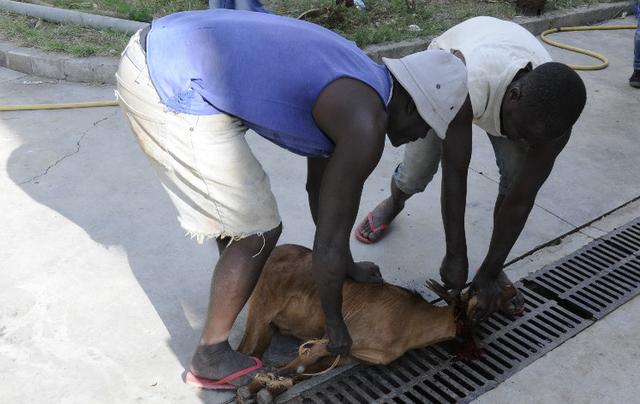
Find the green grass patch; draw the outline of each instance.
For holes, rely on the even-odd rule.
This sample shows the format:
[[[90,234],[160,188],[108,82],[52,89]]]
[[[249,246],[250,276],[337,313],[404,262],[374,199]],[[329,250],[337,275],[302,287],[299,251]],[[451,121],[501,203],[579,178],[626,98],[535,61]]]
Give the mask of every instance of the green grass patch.
[[[0,11],[0,37],[14,42],[22,46],[39,48],[48,51],[55,51],[67,53],[76,56],[118,56],[125,46],[130,35],[124,33],[105,30],[100,30],[72,25],[64,25],[49,23],[36,18],[15,15]]]
[[[409,7],[407,0],[365,0],[367,11],[335,5],[335,0],[263,0],[264,5],[276,14],[297,17],[308,10],[315,10],[307,19],[337,32],[354,41],[360,46],[421,37],[433,37],[465,19],[480,15],[488,15],[510,20],[518,14],[513,0],[415,0],[415,7]],[[0,21],[0,36],[19,41],[25,45],[50,50],[57,50],[77,55],[101,55],[117,53],[127,44],[124,35],[112,32],[37,22],[35,27],[29,18],[11,16],[5,13]],[[208,8],[208,0],[45,0],[49,4],[58,7],[147,22],[155,18],[180,11]],[[546,11],[569,8],[612,0],[548,0]]]
[[[406,0],[365,0],[367,11],[363,12],[354,8],[336,7],[333,0],[265,0],[264,2],[270,9],[278,14],[296,17],[305,11],[313,8],[329,10],[308,20],[331,29],[356,42],[359,46],[414,38],[435,36],[456,24],[474,16],[484,15],[507,19],[511,19],[519,14],[511,0],[457,0],[453,1],[443,0],[416,0],[414,8],[408,7]],[[548,0],[546,11],[580,6],[600,2],[596,0]]]
[[[325,8],[329,11],[309,20],[327,27],[356,42],[359,46],[435,35],[468,18],[479,15],[490,15],[502,18],[511,18],[516,15],[514,7],[507,1],[501,1],[489,3],[472,0],[464,0],[450,1],[443,0],[417,1],[415,8],[409,8],[404,0],[366,0],[367,11],[363,12],[354,8],[332,6],[333,1],[268,1],[276,13],[295,16],[310,8]]]

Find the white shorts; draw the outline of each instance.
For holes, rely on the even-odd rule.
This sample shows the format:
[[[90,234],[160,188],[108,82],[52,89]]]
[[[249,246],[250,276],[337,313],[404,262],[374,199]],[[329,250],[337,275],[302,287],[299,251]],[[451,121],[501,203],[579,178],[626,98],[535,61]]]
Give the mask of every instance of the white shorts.
[[[149,76],[145,53],[140,45],[139,32],[133,35],[122,56],[117,75],[117,97],[140,146],[158,171],[161,181],[177,210],[179,222],[191,237],[201,242],[206,239],[228,237],[237,240],[255,234],[262,234],[280,225],[280,218],[268,177],[248,146],[245,137],[246,128],[239,119],[223,114],[204,116],[191,115],[172,111],[162,104]]]

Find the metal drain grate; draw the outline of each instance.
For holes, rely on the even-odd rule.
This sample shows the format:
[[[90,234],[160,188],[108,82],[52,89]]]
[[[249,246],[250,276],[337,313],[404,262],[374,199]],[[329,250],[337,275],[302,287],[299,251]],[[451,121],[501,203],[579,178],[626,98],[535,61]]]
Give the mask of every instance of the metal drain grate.
[[[447,343],[412,351],[386,367],[358,365],[306,390],[282,396],[280,402],[295,403],[465,403],[490,390],[517,372],[578,333],[640,292],[640,217],[630,223],[555,263],[545,267],[516,284],[525,296],[526,308],[523,316],[515,318],[495,314],[477,328],[484,355],[482,359],[467,363],[452,359],[452,345]]]
[[[585,320],[532,291],[521,287],[527,303],[524,316],[514,318],[496,314],[477,328],[484,355],[482,359],[468,363],[452,359],[452,344],[442,344],[413,351],[387,366],[357,366],[320,385],[302,392],[299,396],[286,401],[292,403],[371,403],[375,402],[406,403],[444,403],[467,402],[494,387],[516,372],[591,324],[591,321]]]
[[[640,292],[640,218],[593,242],[560,261],[544,268],[526,278],[525,285],[559,302],[564,306],[587,317],[599,319],[635,296]]]

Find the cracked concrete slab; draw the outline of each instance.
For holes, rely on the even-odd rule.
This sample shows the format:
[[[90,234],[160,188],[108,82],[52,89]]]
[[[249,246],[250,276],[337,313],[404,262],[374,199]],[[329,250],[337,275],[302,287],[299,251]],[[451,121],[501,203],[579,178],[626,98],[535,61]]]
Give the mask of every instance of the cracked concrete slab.
[[[28,181],[40,175],[62,158],[76,152],[79,140],[94,129],[94,124],[116,113],[115,108],[95,108],[91,109],[40,111],[29,111],[29,119],[24,120],[25,112],[3,112],[2,121],[8,123],[19,122],[22,135],[19,140],[26,146],[13,163],[21,168],[15,179],[18,183]],[[108,100],[114,98],[113,86],[93,86],[82,84],[66,83],[62,92],[59,81],[29,75],[4,73],[4,68],[1,78],[6,76],[7,80],[2,84],[3,92],[6,96],[5,100],[11,100],[11,104],[52,103],[97,100]]]
[[[4,213],[0,230],[0,261],[6,269],[0,277],[0,377],[7,382],[0,385],[0,395],[8,402],[221,402],[230,396],[199,392],[182,384],[181,377],[198,337],[206,310],[210,272],[217,255],[211,242],[200,246],[184,237],[168,199],[132,137],[121,113],[115,107],[77,110],[14,112],[0,114],[0,186],[3,190],[2,206]],[[631,199],[640,187],[640,172],[636,158],[640,145],[632,136],[639,126],[628,115],[638,96],[626,87],[626,64],[630,59],[630,31],[600,38],[605,48],[627,49],[612,52],[612,71],[583,74],[591,97],[579,133],[564,152],[549,183],[542,190],[536,207],[511,256],[515,257],[557,237]],[[439,201],[439,174],[424,194],[412,199],[387,238],[375,247],[352,241],[354,258],[378,261],[387,280],[422,289],[424,278],[435,277],[443,249]],[[248,140],[270,176],[284,222],[283,241],[311,245],[314,227],[306,208],[304,159],[285,152],[251,133]],[[471,267],[475,270],[486,251],[491,224],[491,214],[497,190],[495,165],[489,141],[476,133],[469,189],[467,225]],[[64,102],[113,99],[113,87],[46,81],[0,69],[0,91],[12,103]],[[389,147],[365,187],[359,219],[387,194],[390,175],[403,152]],[[570,238],[576,247],[615,223],[595,224]],[[232,333],[235,342],[242,333],[242,317]],[[36,182],[28,180],[45,172],[49,171]],[[32,380],[43,380],[34,389]]]
[[[18,185],[24,185],[30,183],[38,184],[40,179],[48,174],[50,170],[67,159],[80,152],[81,148],[81,144],[84,138],[90,134],[96,126],[108,119],[116,115],[118,111],[115,111],[108,116],[100,119],[92,123],[92,127],[90,127],[86,130],[81,133],[75,143],[75,149],[70,152],[59,157],[51,164],[38,174],[30,178],[25,180],[18,183]]]

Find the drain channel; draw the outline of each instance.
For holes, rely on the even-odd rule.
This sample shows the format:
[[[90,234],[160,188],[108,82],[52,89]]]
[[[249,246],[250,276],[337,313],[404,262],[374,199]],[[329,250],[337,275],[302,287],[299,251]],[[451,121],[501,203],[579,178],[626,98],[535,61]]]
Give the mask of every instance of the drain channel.
[[[593,242],[560,261],[546,267],[527,277],[523,284],[542,294],[560,302],[565,307],[573,307],[573,311],[580,311],[583,316],[591,316],[596,319],[601,318],[638,294],[640,287],[640,219],[636,219],[611,233]]]
[[[321,383],[294,394],[284,394],[279,402],[294,403],[466,403],[492,389],[515,373],[583,330],[636,295],[640,292],[640,217],[626,225],[591,243],[572,254],[539,270],[516,284],[523,293],[526,301],[524,316],[514,318],[496,313],[478,327],[478,335],[484,354],[483,358],[468,363],[454,360],[452,344],[445,343],[412,351],[387,366],[357,365]]]
[[[324,383],[302,392],[298,396],[284,401],[291,403],[427,403],[446,403],[467,402],[493,388],[519,370],[551,350],[592,323],[568,311],[553,301],[517,284],[525,296],[526,308],[523,316],[515,318],[496,313],[478,327],[478,334],[484,354],[480,360],[469,362],[456,361],[452,359],[453,346],[446,343],[412,351],[387,366],[373,366],[359,365]]]

